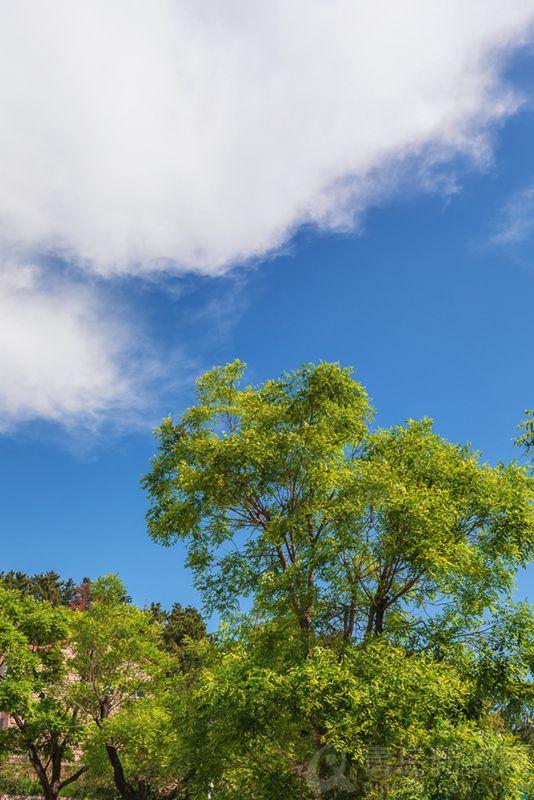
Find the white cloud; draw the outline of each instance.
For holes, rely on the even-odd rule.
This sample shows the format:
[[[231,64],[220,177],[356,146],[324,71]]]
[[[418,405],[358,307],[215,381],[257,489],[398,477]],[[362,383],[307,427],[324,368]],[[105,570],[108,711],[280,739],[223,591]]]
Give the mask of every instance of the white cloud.
[[[484,163],[495,123],[514,111],[520,101],[501,80],[506,56],[529,39],[534,18],[534,0],[236,0],[17,0],[0,2],[0,431],[34,418],[89,428],[112,416],[127,414],[142,401],[154,362],[142,358],[132,371],[131,341],[142,337],[114,314],[87,276],[146,275],[164,270],[220,274],[238,262],[271,253],[286,242],[298,225],[311,223],[331,230],[353,230],[369,203],[380,202],[402,185],[407,173],[426,190],[435,186],[432,167],[459,155]],[[84,280],[59,279],[45,266],[51,253],[70,261],[86,274]],[[454,179],[441,175],[442,187],[454,187]]]
[[[136,384],[128,378],[124,364],[127,351],[127,328],[103,316],[99,299],[93,290],[56,280],[52,285],[40,269],[34,266],[9,266],[0,267],[0,431],[6,431],[19,423],[39,419],[66,425],[92,427],[99,425],[112,411],[130,411],[137,403]]]
[[[481,160],[487,156],[487,127],[515,109],[517,100],[501,81],[503,57],[527,39],[534,16],[534,0],[259,0],[91,0],[85,3],[68,0],[0,0],[0,236],[10,248],[59,253],[100,274],[142,273],[167,267],[215,274],[237,261],[267,253],[282,244],[301,222],[333,229],[350,229],[361,211],[394,188],[400,165],[414,159],[418,170],[459,153]]]

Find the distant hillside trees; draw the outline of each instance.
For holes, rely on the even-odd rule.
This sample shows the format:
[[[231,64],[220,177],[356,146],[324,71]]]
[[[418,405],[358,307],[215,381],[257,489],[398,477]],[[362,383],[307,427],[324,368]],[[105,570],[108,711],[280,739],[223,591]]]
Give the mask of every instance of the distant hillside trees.
[[[30,575],[21,571],[12,571],[0,572],[0,583],[8,587],[16,589],[26,596],[31,596],[39,600],[43,600],[57,606],[70,606],[76,601],[78,587],[72,579],[62,579],[58,573],[51,571]]]

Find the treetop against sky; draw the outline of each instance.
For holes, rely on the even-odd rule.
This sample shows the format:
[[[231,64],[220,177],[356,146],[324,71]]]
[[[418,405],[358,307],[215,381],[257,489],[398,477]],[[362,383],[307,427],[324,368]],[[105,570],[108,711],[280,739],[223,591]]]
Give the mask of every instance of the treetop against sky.
[[[516,571],[529,562],[534,542],[533,481],[527,468],[517,464],[489,466],[470,447],[451,444],[433,431],[431,420],[413,421],[387,429],[369,430],[372,411],[367,394],[348,369],[335,364],[307,365],[253,388],[243,383],[245,366],[239,361],[209,371],[198,380],[196,402],[176,421],[168,417],[156,431],[159,449],[143,482],[149,494],[148,530],[153,540],[166,544],[184,541],[188,560],[208,611],[227,616],[247,597],[259,619],[280,617],[290,609],[308,642],[319,632],[340,635],[347,641],[383,632],[386,622],[401,632],[424,636],[434,626],[465,626],[470,617],[477,620],[512,588]],[[439,611],[430,619],[427,610],[434,604]]]

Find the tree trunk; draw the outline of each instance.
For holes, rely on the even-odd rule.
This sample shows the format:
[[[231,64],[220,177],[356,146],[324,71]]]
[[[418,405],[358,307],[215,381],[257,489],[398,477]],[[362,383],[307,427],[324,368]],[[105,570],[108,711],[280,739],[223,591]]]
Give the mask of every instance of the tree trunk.
[[[385,601],[377,607],[375,611],[375,616],[374,631],[377,635],[383,633],[384,627],[385,611],[386,613],[387,605]]]
[[[110,745],[106,745],[106,750],[113,772],[115,786],[123,800],[148,800],[151,796],[151,790],[149,785],[144,782],[140,781],[136,787],[131,784],[126,778],[119,754],[116,748]]]
[[[376,595],[369,610],[368,621],[366,631],[366,638],[372,634],[379,634],[383,633],[384,627],[385,616],[389,606],[388,598],[376,597]]]
[[[62,765],[62,758],[64,750],[63,746],[54,747],[51,759],[52,767],[52,775],[50,776],[40,758],[37,749],[34,745],[28,745],[28,757],[40,784],[43,796],[47,800],[57,800],[59,794],[62,789],[79,779],[87,769],[84,765],[66,778],[61,779]]]
[[[54,786],[49,779],[46,770],[39,757],[37,750],[33,745],[28,745],[28,757],[40,784],[43,795],[46,800],[57,800],[59,788]]]

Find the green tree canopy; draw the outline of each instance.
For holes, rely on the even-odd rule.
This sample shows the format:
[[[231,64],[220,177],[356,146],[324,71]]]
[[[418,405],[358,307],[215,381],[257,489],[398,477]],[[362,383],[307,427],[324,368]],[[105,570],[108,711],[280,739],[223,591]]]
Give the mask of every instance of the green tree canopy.
[[[390,645],[382,637],[363,647],[348,647],[341,658],[331,648],[314,647],[305,658],[291,662],[271,658],[254,638],[234,647],[202,672],[192,691],[188,741],[197,754],[199,798],[211,783],[214,798],[229,800],[311,800],[315,797],[383,800],[516,800],[530,788],[532,764],[527,747],[507,730],[500,715],[478,705],[478,688],[467,663],[440,660],[423,653],[407,658],[404,648]]]
[[[68,637],[72,612],[0,585],[0,709],[10,715],[12,726],[0,732],[0,749],[10,754],[18,754],[27,758],[41,786],[45,800],[55,800],[60,791],[78,779],[85,770],[85,766],[75,765],[75,749],[80,744],[84,730],[79,708],[73,698],[71,687],[69,657],[65,647]]]
[[[111,773],[116,790],[124,800],[145,800],[158,797],[169,800],[185,797],[187,784],[191,777],[191,767],[183,764],[177,755],[179,734],[169,723],[168,697],[181,691],[177,661],[164,646],[161,626],[149,610],[142,610],[131,604],[122,584],[114,575],[94,581],[91,585],[89,608],[75,614],[70,642],[72,671],[76,677],[74,693],[78,705],[93,726],[86,740],[86,759],[93,773],[106,775]]]
[[[348,644],[384,632],[400,640],[434,631],[466,629],[512,587],[515,571],[529,559],[534,538],[533,481],[525,469],[517,464],[489,466],[470,447],[453,444],[436,434],[429,420],[413,421],[387,429],[370,430],[371,409],[366,392],[349,371],[335,364],[308,365],[256,387],[242,386],[245,366],[238,361],[209,371],[197,382],[197,401],[179,420],[166,419],[156,432],[160,447],[144,483],[151,501],[147,524],[153,540],[169,545],[181,538],[188,546],[188,561],[209,610],[227,615],[244,597],[252,600],[252,613],[259,619],[293,620],[309,648],[314,640],[341,640]],[[436,607],[441,607],[442,622],[437,624]]]

